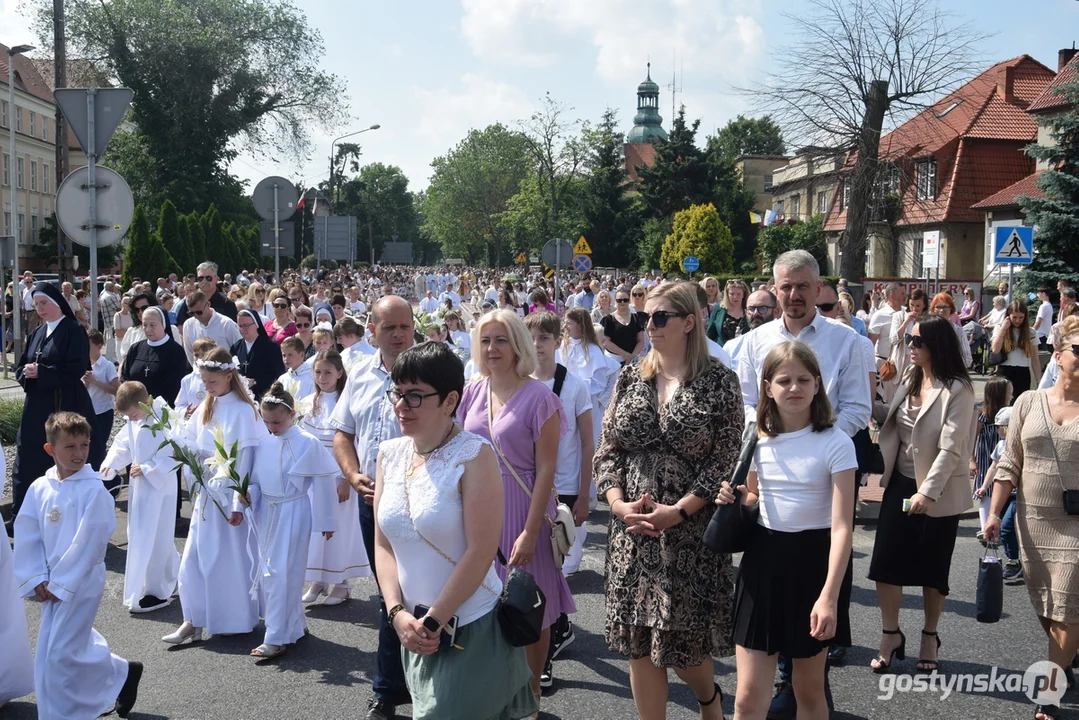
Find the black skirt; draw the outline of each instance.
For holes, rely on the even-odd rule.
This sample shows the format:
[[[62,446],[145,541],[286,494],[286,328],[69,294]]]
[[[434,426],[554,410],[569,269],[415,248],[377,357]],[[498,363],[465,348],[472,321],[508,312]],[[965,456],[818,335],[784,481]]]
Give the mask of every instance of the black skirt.
[[[923,514],[910,516],[902,510],[903,500],[912,497],[917,491],[915,480],[894,471],[882,499],[875,541],[868,577],[876,582],[899,586],[932,587],[944,595],[949,595],[949,574],[959,523],[959,516],[933,517]]]
[[[827,580],[831,530],[827,528],[790,533],[773,531],[758,525],[740,564],[736,586],[733,624],[735,645],[772,654],[781,652],[794,658],[811,658],[831,646],[849,647],[851,643],[849,611],[852,582],[852,563],[848,562],[837,605],[837,627],[835,637],[821,642],[810,635],[810,618],[812,610]]]

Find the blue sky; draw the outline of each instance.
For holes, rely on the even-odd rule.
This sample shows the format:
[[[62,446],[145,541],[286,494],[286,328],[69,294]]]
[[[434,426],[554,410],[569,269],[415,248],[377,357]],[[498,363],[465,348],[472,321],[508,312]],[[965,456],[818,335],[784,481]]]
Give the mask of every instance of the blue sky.
[[[753,114],[752,100],[733,94],[732,87],[751,85],[771,63],[770,53],[788,41],[789,23],[779,13],[797,13],[806,6],[805,0],[416,0],[306,0],[298,4],[325,40],[324,68],[342,77],[347,86],[351,121],[335,129],[312,128],[315,148],[308,162],[280,164],[259,149],[244,152],[231,169],[239,177],[254,182],[272,173],[314,184],[327,176],[330,141],[335,137],[379,122],[381,129],[361,135],[365,162],[382,162],[402,166],[415,190],[427,186],[431,159],[448,151],[471,129],[499,121],[512,126],[533,111],[546,91],[572,108],[571,116],[597,121],[607,105],[616,109],[624,131],[630,127],[636,104],[635,90],[651,56],[654,80],[662,86],[660,105],[665,127],[670,123],[672,69],[678,56],[680,96],[690,118],[702,118],[701,130],[709,132],[740,113]],[[979,32],[994,35],[984,43],[985,66],[1026,52],[1055,70],[1057,50],[1079,40],[1079,3],[1074,0],[941,0],[945,9],[973,22]],[[32,40],[18,0],[0,0],[0,41],[10,44]]]

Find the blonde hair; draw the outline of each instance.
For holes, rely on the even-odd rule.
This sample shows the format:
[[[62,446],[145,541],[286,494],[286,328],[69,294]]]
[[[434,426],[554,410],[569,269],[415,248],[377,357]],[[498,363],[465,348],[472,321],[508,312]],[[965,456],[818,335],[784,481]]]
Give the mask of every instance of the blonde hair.
[[[254,282],[248,287],[246,295],[250,303],[258,303],[257,296],[257,290],[264,290],[264,286],[258,282]],[[265,304],[265,295],[263,301]]]
[[[487,366],[481,343],[481,335],[486,326],[493,323],[501,323],[505,329],[512,349],[517,359],[516,372],[522,378],[529,378],[535,370],[537,363],[535,348],[530,332],[515,311],[503,308],[494,310],[482,316],[473,331],[471,341],[472,359],[479,373],[483,376],[490,376],[490,371]]]
[[[710,356],[703,327],[700,318],[701,310],[697,298],[697,289],[690,283],[667,283],[653,288],[647,299],[666,298],[677,313],[685,313],[687,322],[692,320],[693,326],[686,339],[686,368],[682,383],[688,383],[709,368],[714,361]],[[659,372],[661,363],[656,349],[653,346],[640,362],[640,374],[643,380],[652,380]]]
[[[199,372],[208,372],[224,374],[230,374],[230,391],[234,393],[254,410],[254,403],[245,385],[241,380],[238,370],[228,370],[212,367],[201,367]],[[227,364],[232,364],[232,356],[226,348],[216,347],[207,354],[206,361]],[[213,417],[214,396],[208,393],[204,402],[204,411],[202,417],[203,425],[209,425]]]
[[[750,291],[745,282],[739,279],[731,279],[726,282],[720,295],[720,304],[723,309],[730,310],[730,304],[729,291],[732,286],[739,287],[742,291],[741,308],[744,312],[746,307]]]
[[[207,353],[217,347],[216,342],[211,338],[207,337],[203,337],[195,340],[192,346],[192,353],[196,359],[203,359]]]
[[[115,398],[115,405],[116,409],[122,412],[132,409],[142,403],[149,404],[149,394],[147,388],[141,382],[135,381],[128,381],[123,383],[117,388]]]
[[[1054,348],[1058,352],[1063,352],[1068,349],[1072,343],[1066,341],[1070,338],[1072,338],[1079,334],[1079,315],[1070,315],[1060,323]]]

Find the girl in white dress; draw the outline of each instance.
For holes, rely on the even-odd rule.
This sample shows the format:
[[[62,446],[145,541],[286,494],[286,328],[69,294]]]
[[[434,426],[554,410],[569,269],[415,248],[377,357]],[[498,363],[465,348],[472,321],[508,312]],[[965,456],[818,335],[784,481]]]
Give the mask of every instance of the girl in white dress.
[[[255,446],[250,499],[256,516],[260,558],[256,580],[262,592],[265,626],[264,642],[250,652],[252,656],[261,659],[277,657],[306,633],[306,621],[301,598],[312,530],[322,535],[321,539],[329,540],[334,534],[335,485],[341,473],[338,465],[319,440],[295,425],[294,398],[276,381],[263,397],[261,408],[268,435]]]
[[[179,570],[179,592],[184,622],[175,632],[162,638],[165,643],[178,644],[187,639],[201,640],[203,629],[212,634],[244,634],[252,631],[259,619],[258,594],[251,592],[258,552],[256,538],[247,526],[242,526],[247,501],[228,487],[232,484],[224,468],[218,468],[195,497],[190,527]],[[237,469],[241,477],[252,473],[255,445],[268,434],[250,397],[228,350],[218,347],[197,363],[207,395],[187,424],[187,438],[201,458],[208,459],[215,453],[215,433],[227,449],[238,442]]]
[[[312,534],[307,561],[306,579],[312,583],[302,599],[306,603],[314,602],[323,594],[327,595],[322,605],[339,605],[350,598],[349,579],[371,576],[368,558],[360,529],[358,511],[359,496],[339,471],[336,480],[336,502],[334,506],[336,530],[332,539],[323,538],[317,532]],[[299,424],[304,431],[319,439],[331,454],[335,432],[330,419],[347,380],[341,357],[335,350],[321,352],[315,356],[314,372],[316,392],[300,401],[302,416]]]
[[[556,358],[558,362],[566,366],[568,371],[582,378],[588,383],[593,402],[592,420],[594,441],[598,447],[602,419],[615,384],[619,368],[618,363],[606,355],[600,345],[589,312],[581,308],[572,308],[566,312],[564,319],[564,338]]]

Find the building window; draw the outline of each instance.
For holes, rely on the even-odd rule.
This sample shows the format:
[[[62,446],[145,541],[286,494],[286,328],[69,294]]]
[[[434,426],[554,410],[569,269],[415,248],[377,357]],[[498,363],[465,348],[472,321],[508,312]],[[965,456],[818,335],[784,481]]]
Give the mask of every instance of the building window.
[[[827,191],[821,191],[817,193],[817,214],[824,215],[827,211]]]
[[[41,139],[47,141],[48,139],[48,122],[46,117],[42,115],[41,128]]]
[[[16,132],[23,132],[22,115],[21,107],[16,106],[12,109],[14,110],[15,120]]]
[[[24,167],[24,158],[17,158],[16,164],[17,182],[17,186],[20,190],[25,188]]]
[[[44,163],[43,162],[42,169],[42,192],[46,194],[50,192],[49,188],[50,186],[50,182],[49,165]]]
[[[935,199],[937,192],[937,163],[934,159],[929,161],[919,162],[916,167],[917,191],[917,200],[930,200]]]
[[[37,214],[32,214],[30,219],[31,223],[30,227],[31,231],[31,243],[37,242],[38,237],[39,225],[39,218]]]
[[[850,188],[849,181],[844,181],[843,186],[841,197],[840,210],[844,210],[848,207],[850,200]]]
[[[800,207],[800,202],[801,198],[800,195],[795,195],[790,197],[790,215],[791,219],[797,220],[801,218]]]
[[[8,127],[8,104],[5,100],[0,103],[0,123],[4,128]]]
[[[32,136],[36,136],[36,115],[33,111],[29,111],[29,134]]]
[[[36,161],[30,161],[30,190],[36,192],[37,190],[37,165],[38,165]]]
[[[24,231],[25,227],[25,213],[18,213],[17,218],[17,229],[18,237],[17,242],[20,244],[25,244],[25,235]]]
[[[3,186],[10,186],[10,154],[4,154],[3,159]]]
[[[775,203],[773,208],[776,218],[784,218],[784,201],[780,201]]]
[[[769,174],[764,176],[764,191],[769,193],[772,189],[773,185],[773,175]]]
[[[890,163],[882,164],[878,172],[878,190],[880,197],[887,195],[899,195],[900,189],[900,174],[898,166]]]
[[[6,236],[11,236],[11,214],[9,211],[5,211],[3,220],[4,234]]]

